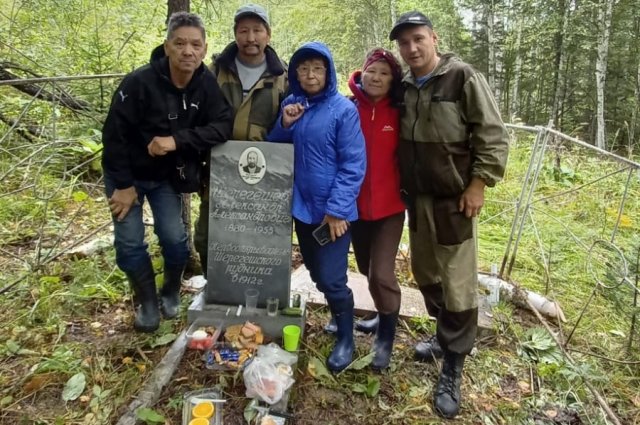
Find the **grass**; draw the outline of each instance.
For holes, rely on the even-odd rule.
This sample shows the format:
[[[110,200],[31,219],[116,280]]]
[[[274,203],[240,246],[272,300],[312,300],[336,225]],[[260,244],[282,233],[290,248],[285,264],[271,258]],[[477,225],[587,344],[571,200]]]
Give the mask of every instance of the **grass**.
[[[54,261],[38,261],[37,252],[54,253],[103,223],[108,215],[102,192],[82,179],[65,180],[62,186],[53,173],[33,180],[22,174],[10,176],[0,197],[0,278],[4,287],[19,278],[24,279],[0,296],[0,423],[77,424],[114,423],[159,362],[176,334],[185,326],[184,319],[162,323],[161,329],[151,336],[132,333],[131,296],[123,274],[116,268],[112,249],[86,258],[60,257]],[[463,411],[455,424],[501,424],[606,423],[603,413],[584,384],[586,380],[602,393],[625,424],[640,423],[640,410],[638,334],[631,334],[632,290],[625,283],[613,289],[598,288],[567,348],[578,366],[566,364],[534,316],[503,301],[494,311],[494,333],[480,339],[465,369]],[[511,278],[514,282],[560,302],[569,321],[554,330],[567,337],[597,284],[589,271],[587,250],[597,239],[610,240],[627,174],[620,174],[579,191],[542,199],[579,186],[620,167],[615,164],[596,160],[583,150],[559,146],[546,157],[533,198],[536,202],[525,222]],[[308,366],[322,363],[332,347],[332,339],[321,331],[329,316],[325,309],[312,309],[308,318],[304,348],[290,405],[297,416],[296,424],[344,424],[349,423],[438,424],[443,422],[432,413],[431,401],[439,365],[416,363],[411,359],[414,341],[435,331],[433,321],[419,317],[400,326],[390,372],[376,375],[367,369],[349,370],[329,379]],[[521,134],[516,147],[512,151],[506,181],[489,191],[480,226],[479,267],[487,272],[492,264],[501,264],[530,152],[530,137]],[[171,384],[164,390],[154,410],[165,417],[168,423],[179,423],[182,394],[191,389],[217,385],[226,395],[227,424],[242,423],[242,412],[247,403],[240,374],[215,374],[203,369],[201,360],[195,352],[187,352]],[[639,180],[634,176],[615,239],[630,267],[629,279],[635,279],[640,238],[637,233],[640,216]],[[596,274],[607,286],[615,281],[621,260],[609,250],[599,250],[593,257]],[[86,383],[79,397],[62,402],[62,395],[71,377],[82,373]],[[358,357],[366,357],[372,337],[357,335]],[[402,284],[415,285],[403,261],[397,270]],[[40,185],[35,192],[21,191],[8,195],[33,181]],[[1,159],[0,170],[7,170],[11,164]],[[152,243],[154,258],[159,259],[158,246]],[[185,293],[182,307],[187,307],[189,296]],[[162,271],[159,260],[154,261],[158,272]]]

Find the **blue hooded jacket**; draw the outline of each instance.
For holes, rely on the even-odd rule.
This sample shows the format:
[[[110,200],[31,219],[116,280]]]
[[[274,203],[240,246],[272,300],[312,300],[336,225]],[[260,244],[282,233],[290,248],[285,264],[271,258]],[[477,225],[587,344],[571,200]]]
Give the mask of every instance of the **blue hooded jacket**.
[[[300,47],[292,56],[288,72],[291,95],[284,99],[279,117],[274,127],[267,137],[268,141],[281,142],[294,142],[294,180],[292,214],[297,219],[308,224],[320,223],[326,214],[338,218],[354,222],[358,217],[356,201],[365,174],[366,156],[364,137],[362,133],[357,109],[353,103],[337,91],[337,81],[334,63],[330,52],[327,46],[318,42],[309,42]],[[314,57],[323,57],[327,64],[327,77],[325,87],[320,94],[308,97],[300,85],[296,70],[299,63]],[[305,108],[304,114],[287,129],[282,127],[282,107],[295,103],[301,103]]]

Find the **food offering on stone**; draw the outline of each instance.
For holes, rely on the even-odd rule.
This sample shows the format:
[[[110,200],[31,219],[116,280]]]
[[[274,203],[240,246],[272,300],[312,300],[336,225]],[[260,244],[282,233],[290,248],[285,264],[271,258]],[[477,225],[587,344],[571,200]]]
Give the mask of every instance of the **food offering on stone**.
[[[187,347],[191,349],[202,350],[204,351],[210,349],[213,345],[215,341],[214,340],[215,328],[211,326],[207,326],[205,327],[200,327],[192,332],[190,335],[187,335]]]
[[[224,338],[224,344],[216,344],[207,354],[206,359],[207,367],[212,368],[220,368],[238,369],[242,368],[246,361],[252,358],[258,346],[264,342],[264,335],[260,326],[248,321],[243,324],[228,326],[225,331]]]

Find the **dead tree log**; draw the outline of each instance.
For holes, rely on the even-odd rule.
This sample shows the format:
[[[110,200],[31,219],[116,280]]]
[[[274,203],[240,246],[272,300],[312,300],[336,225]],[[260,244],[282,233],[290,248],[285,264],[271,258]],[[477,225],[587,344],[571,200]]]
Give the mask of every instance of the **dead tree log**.
[[[11,127],[15,127],[15,132],[22,137],[28,141],[32,143],[37,143],[42,135],[42,131],[36,126],[23,125],[19,123],[16,126],[16,120],[8,117],[0,112],[0,121],[4,122],[7,126]]]
[[[86,111],[92,109],[90,104],[83,100],[77,99],[62,89],[58,87],[58,94],[41,88],[40,84],[32,83],[18,83],[11,86],[16,89],[39,99],[51,102],[58,102],[65,107],[75,111]],[[15,69],[29,74],[34,77],[42,77],[29,70],[8,62],[2,62],[0,65],[0,80],[20,80],[22,78],[8,69]]]

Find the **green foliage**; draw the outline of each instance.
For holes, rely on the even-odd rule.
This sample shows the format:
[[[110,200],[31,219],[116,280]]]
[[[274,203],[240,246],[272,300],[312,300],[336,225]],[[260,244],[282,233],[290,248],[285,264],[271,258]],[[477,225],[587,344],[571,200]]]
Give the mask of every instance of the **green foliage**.
[[[165,423],[165,417],[153,409],[147,408],[140,408],[136,410],[136,418],[142,421],[146,424],[161,424]]]
[[[520,355],[532,361],[537,363],[558,364],[562,364],[562,355],[553,338],[549,335],[545,329],[541,328],[530,328],[525,333],[518,350]]]
[[[366,376],[366,383],[361,383],[357,382],[352,384],[351,388],[352,392],[365,394],[367,397],[372,398],[377,396],[380,389],[380,380],[378,377]]]

